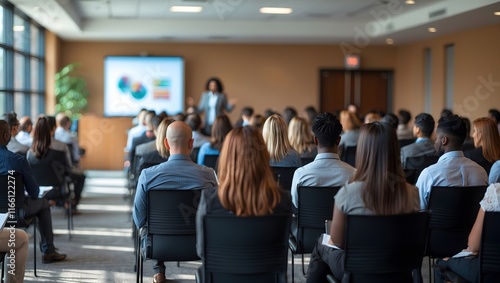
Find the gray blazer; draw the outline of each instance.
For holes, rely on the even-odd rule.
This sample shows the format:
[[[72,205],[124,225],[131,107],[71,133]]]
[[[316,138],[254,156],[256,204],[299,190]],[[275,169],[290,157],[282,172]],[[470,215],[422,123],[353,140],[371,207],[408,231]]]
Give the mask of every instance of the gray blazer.
[[[402,167],[406,169],[406,160],[408,157],[429,156],[436,155],[436,152],[434,147],[434,143],[432,140],[428,139],[417,143],[418,142],[416,142],[401,148],[401,159]]]
[[[227,112],[231,112],[232,111],[234,107],[229,105],[228,102],[227,98],[225,94],[216,92],[215,94],[217,97],[216,105],[215,107],[216,117],[224,113],[223,111],[226,110]],[[207,111],[210,106],[209,105],[210,98],[211,92],[207,91],[203,92],[201,97],[198,109],[199,113],[202,113]]]
[[[11,136],[10,142],[7,145],[7,149],[12,152],[20,154],[26,156],[27,152],[29,149],[29,147],[20,143],[16,140],[14,136]]]

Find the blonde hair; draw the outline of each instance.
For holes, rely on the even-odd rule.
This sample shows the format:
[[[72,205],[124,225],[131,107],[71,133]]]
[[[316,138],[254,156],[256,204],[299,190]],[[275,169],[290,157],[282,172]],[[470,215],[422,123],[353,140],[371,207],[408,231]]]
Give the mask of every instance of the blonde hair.
[[[218,164],[219,186],[217,193],[222,206],[233,213],[238,216],[259,216],[271,214],[280,201],[281,198],[279,188],[273,176],[269,165],[270,161],[269,153],[267,152],[264,141],[261,134],[255,127],[249,126],[234,128],[226,137],[220,155]]]
[[[484,117],[474,120],[473,125],[481,136],[481,141],[482,153],[484,157],[488,162],[493,163],[500,159],[500,137],[497,126],[495,122],[489,118]]]
[[[313,135],[308,122],[304,118],[298,117],[294,117],[291,121],[288,128],[288,137],[291,147],[296,150],[300,154],[306,152],[310,152],[314,150],[315,146],[313,142]]]
[[[168,158],[170,154],[168,150],[165,146],[164,141],[166,137],[166,134],[168,126],[173,122],[174,122],[172,119],[164,118],[158,127],[157,131],[156,142],[156,148],[159,154],[164,158]]]
[[[362,124],[362,123],[357,116],[353,113],[346,110],[344,110],[340,112],[340,119],[339,119],[344,131],[348,131],[352,130],[359,129]]]
[[[268,118],[264,124],[263,129],[262,135],[268,151],[270,155],[271,160],[279,162],[285,158],[288,153],[292,148],[288,139],[287,130],[287,125],[284,119],[280,115],[274,114]]]

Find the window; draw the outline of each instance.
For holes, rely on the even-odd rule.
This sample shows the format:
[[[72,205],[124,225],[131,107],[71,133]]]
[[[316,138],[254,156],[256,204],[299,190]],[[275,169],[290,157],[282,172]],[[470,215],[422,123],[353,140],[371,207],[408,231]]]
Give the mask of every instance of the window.
[[[20,11],[14,8],[14,6],[5,0],[0,0],[0,114],[11,111],[15,111],[19,117],[29,115],[33,119],[40,114],[44,112],[45,98],[45,69],[44,38],[45,32],[43,28]]]

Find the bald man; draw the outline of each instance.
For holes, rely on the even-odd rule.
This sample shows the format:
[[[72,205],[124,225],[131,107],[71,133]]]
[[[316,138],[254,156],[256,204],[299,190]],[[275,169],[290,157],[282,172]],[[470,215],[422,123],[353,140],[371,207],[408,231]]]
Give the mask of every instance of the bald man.
[[[192,130],[187,124],[181,121],[176,121],[168,126],[166,136],[163,143],[170,152],[169,160],[160,164],[143,170],[139,178],[137,188],[134,204],[133,216],[136,227],[141,228],[146,224],[147,208],[147,191],[151,189],[182,190],[198,190],[217,187],[217,180],[214,170],[208,167],[198,165],[192,161],[189,155],[191,153],[193,146]],[[152,282],[165,282],[165,267],[163,262],[157,261],[154,267],[155,274]],[[145,235],[147,231],[142,234]]]

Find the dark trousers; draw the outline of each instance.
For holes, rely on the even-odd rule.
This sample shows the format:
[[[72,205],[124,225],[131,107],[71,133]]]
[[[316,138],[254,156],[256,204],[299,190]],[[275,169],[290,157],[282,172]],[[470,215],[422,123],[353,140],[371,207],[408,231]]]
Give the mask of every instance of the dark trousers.
[[[74,184],[75,202],[72,204],[75,208],[77,204],[78,205],[84,186],[84,184],[86,177],[84,174],[77,171],[75,171],[70,173],[70,178]]]
[[[476,257],[466,257],[462,258],[451,258],[446,261],[440,259],[435,263],[447,270],[451,270],[452,271],[464,279],[472,283],[479,282],[479,259]],[[435,269],[434,273],[435,277],[435,282],[447,282],[444,272]]]
[[[333,276],[339,281],[341,281],[344,274],[344,258],[345,252],[340,249],[336,249],[322,245],[322,237],[319,237],[318,241],[315,247],[312,252],[307,274],[307,283],[323,282],[327,282],[326,278],[328,274],[333,273]]]
[[[53,243],[53,234],[51,213],[49,205],[47,199],[44,198],[38,199],[25,198],[24,207],[26,213],[25,218],[32,217],[38,217],[38,227],[41,238],[41,242],[40,247],[41,252],[46,254],[54,252],[55,250]]]

